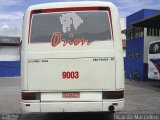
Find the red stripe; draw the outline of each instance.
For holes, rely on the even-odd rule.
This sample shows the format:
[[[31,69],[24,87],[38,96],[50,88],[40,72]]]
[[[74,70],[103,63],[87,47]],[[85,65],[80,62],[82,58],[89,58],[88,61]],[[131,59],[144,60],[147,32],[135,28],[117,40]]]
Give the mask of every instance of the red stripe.
[[[58,12],[75,11],[82,11],[93,10],[91,11],[97,10],[95,11],[100,10],[98,9],[102,7],[72,7],[73,8],[62,8],[48,9],[34,10],[31,11],[30,16],[29,26],[28,35],[28,44],[30,41],[30,34],[31,30],[30,32],[31,27],[32,19],[33,14],[42,13]],[[112,20],[111,11],[109,7],[103,7],[104,8],[109,12],[109,16],[111,24],[112,37],[114,40],[113,33],[113,28],[112,30],[113,26],[112,28],[113,24],[112,26]]]
[[[113,31],[112,18],[112,16],[110,8],[107,7],[107,11],[109,12],[109,16],[111,24],[112,37],[114,41]]]
[[[33,11],[31,11],[30,15],[29,26],[28,39],[28,44],[30,41],[30,36],[31,24],[33,13]]]
[[[62,12],[66,11],[64,12],[69,11],[80,11],[93,10],[98,10],[98,7],[75,7],[71,8],[63,8],[49,9],[44,9],[40,10],[43,12],[41,13],[55,12]]]

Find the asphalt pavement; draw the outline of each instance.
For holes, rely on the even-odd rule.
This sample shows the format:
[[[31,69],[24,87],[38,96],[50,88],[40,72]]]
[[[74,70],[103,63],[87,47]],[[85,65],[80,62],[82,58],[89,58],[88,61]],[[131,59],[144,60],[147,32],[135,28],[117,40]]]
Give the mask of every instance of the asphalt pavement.
[[[58,113],[60,114],[46,113],[39,114],[37,113],[21,114],[20,103],[20,78],[18,77],[15,77],[11,78],[0,78],[0,120],[6,120],[7,118],[16,120],[20,119],[25,120],[46,120],[50,119],[59,120],[95,120],[114,119],[112,115],[109,113]],[[140,114],[160,114],[160,80],[159,82],[153,81],[146,81],[148,82],[140,81],[130,81],[126,80],[125,85],[125,107],[123,111],[117,112],[114,114],[118,115],[127,114],[131,115]]]

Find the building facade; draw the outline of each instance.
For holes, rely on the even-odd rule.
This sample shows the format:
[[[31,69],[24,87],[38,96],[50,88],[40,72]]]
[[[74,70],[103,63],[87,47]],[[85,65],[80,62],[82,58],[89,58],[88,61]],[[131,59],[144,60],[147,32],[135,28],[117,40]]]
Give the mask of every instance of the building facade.
[[[122,41],[123,51],[123,56],[125,60],[126,54],[126,35],[125,34],[121,34]],[[120,18],[121,31],[126,29],[126,25],[125,18]]]
[[[126,50],[125,69],[125,77],[129,79],[131,74],[136,71],[139,74],[140,80],[147,80],[148,68],[148,52],[149,44],[151,41],[160,39],[160,29],[158,28],[149,28],[137,27],[133,27],[132,24],[134,24],[136,22],[144,19],[155,15],[160,13],[160,10],[157,10],[143,9],[131,15],[126,18],[126,35],[127,39],[126,44]]]
[[[20,38],[18,37],[12,37],[0,36],[0,77],[7,77],[20,76]]]

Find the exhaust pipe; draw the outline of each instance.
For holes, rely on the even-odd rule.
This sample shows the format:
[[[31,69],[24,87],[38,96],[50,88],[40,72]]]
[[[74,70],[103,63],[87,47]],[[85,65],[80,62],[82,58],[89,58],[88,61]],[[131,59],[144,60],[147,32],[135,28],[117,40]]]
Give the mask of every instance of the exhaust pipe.
[[[115,109],[116,108],[112,105],[111,104],[108,108],[109,111],[113,112]]]

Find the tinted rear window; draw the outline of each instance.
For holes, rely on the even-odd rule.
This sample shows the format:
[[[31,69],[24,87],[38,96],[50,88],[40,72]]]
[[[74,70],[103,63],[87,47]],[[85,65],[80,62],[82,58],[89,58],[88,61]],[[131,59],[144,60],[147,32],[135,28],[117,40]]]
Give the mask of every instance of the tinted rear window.
[[[89,42],[98,41],[111,40],[111,34],[109,18],[108,13],[105,11],[88,11],[82,12],[84,11],[80,12],[68,12],[48,13],[42,13],[33,15],[31,30],[30,42],[33,43],[42,43],[40,42],[46,43],[51,42],[52,35],[57,32],[59,32],[60,33],[62,38],[66,39],[71,41],[77,38],[83,38],[89,41]],[[71,36],[69,35],[73,35],[71,39]]]

